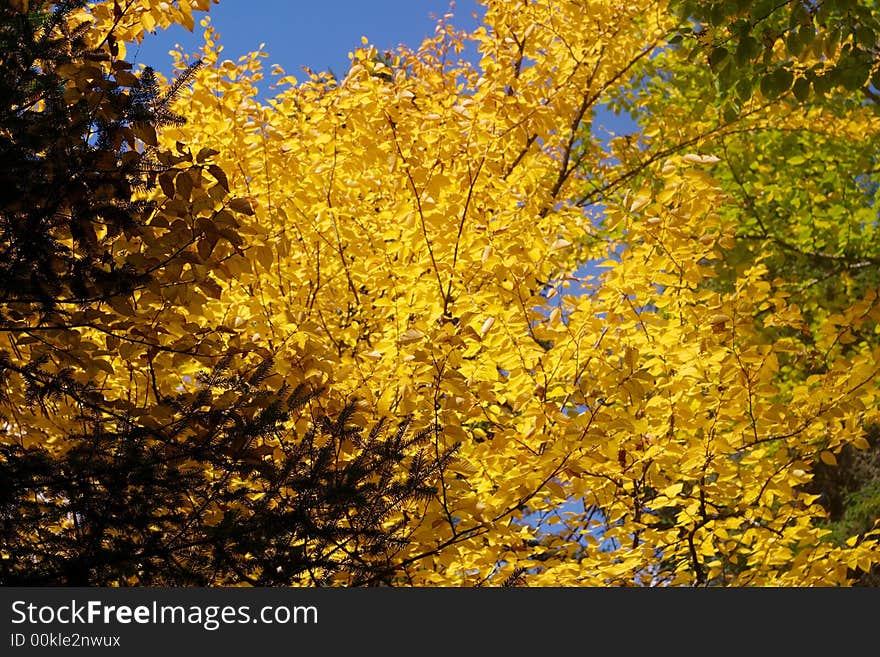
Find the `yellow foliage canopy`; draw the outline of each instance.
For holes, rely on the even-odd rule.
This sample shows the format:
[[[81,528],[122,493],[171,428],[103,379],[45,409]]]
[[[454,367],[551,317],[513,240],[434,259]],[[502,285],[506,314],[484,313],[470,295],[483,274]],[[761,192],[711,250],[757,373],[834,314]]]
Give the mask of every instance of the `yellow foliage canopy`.
[[[798,310],[776,287],[759,260],[737,274],[733,290],[713,289],[714,266],[737,239],[712,169],[718,158],[679,148],[635,168],[588,134],[596,109],[634,66],[661,48],[675,21],[662,1],[505,2],[488,0],[483,27],[468,35],[441,21],[434,39],[384,57],[367,43],[353,52],[350,70],[340,79],[314,74],[300,82],[278,70],[275,96],[260,100],[261,52],[238,63],[220,60],[217,35],[207,26],[202,69],[176,109],[190,121],[159,133],[160,144],[216,151],[197,179],[184,170],[162,183],[166,213],[211,212],[213,225],[196,246],[202,256],[224,248],[216,282],[176,287],[188,310],[150,326],[161,340],[193,341],[203,327],[226,327],[239,343],[274,356],[277,381],[326,389],[313,411],[336,412],[355,396],[364,425],[382,416],[414,414],[417,426],[438,425],[433,438],[439,451],[459,443],[458,459],[445,471],[437,495],[411,514],[409,544],[395,556],[409,585],[493,585],[526,568],[531,585],[817,585],[846,583],[847,567],[867,569],[878,560],[876,536],[859,536],[843,547],[824,540],[824,509],[803,489],[814,463],[861,439],[865,424],[876,420],[878,347],[865,346],[854,360],[842,353],[827,369],[791,386],[780,376],[780,363],[802,347],[795,336],[768,341],[763,326],[800,328]],[[121,34],[129,41],[168,21],[191,24],[192,9],[207,9],[207,2],[141,3]],[[108,347],[101,364],[108,390],[135,390],[130,403],[150,393],[145,367],[131,368],[133,354]],[[191,386],[198,364],[163,351],[148,360],[162,390]],[[603,238],[583,194],[598,176],[619,193],[603,196]],[[878,314],[876,295],[847,310],[838,327]],[[466,39],[475,41],[481,57],[477,66],[458,59]],[[92,9],[95,18],[112,21],[112,2]],[[588,280],[581,265],[597,261],[602,274]],[[229,187],[232,203],[210,190],[217,185]],[[66,428],[50,427],[44,439],[56,441]],[[83,329],[82,340],[99,341],[100,331]],[[829,345],[842,336],[830,329]]]

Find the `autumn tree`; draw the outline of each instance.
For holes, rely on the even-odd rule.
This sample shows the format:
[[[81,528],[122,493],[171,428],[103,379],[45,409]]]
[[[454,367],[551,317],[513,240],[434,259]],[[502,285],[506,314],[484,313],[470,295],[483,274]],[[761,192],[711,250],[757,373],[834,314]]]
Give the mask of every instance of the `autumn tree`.
[[[197,306],[218,295],[228,261],[242,257],[239,217],[253,212],[246,200],[229,198],[226,174],[213,160],[216,151],[177,144],[173,152],[158,148],[157,131],[185,121],[169,107],[202,64],[196,61],[165,89],[149,67],[138,74],[122,58],[115,30],[126,16],[118,3],[113,3],[111,31],[102,31],[82,16],[83,2],[17,2],[0,7],[0,159],[4,164],[0,194],[0,375],[3,442],[0,446],[0,582],[6,585],[182,585],[356,582],[391,577],[391,557],[405,540],[406,530],[393,515],[433,493],[432,481],[453,450],[427,453],[425,433],[409,431],[410,420],[353,425],[357,400],[349,400],[332,419],[315,408],[317,389],[274,377],[271,349],[251,347],[239,331],[199,319]],[[289,425],[306,422],[294,442]],[[355,445],[358,453],[346,459],[344,448]]]
[[[852,572],[871,568],[876,543],[868,527],[838,543],[827,541],[826,510],[805,487],[818,463],[863,440],[875,393],[875,357],[869,349],[858,361],[835,355],[826,371],[787,377],[800,325],[788,299],[768,278],[766,258],[735,268],[726,282],[719,264],[744,242],[735,223],[736,206],[713,171],[723,155],[707,148],[716,125],[693,124],[684,107],[666,109],[665,122],[635,139],[617,138],[606,146],[591,129],[602,103],[629,98],[620,88],[669,47],[667,39],[680,31],[681,19],[668,6],[648,2],[630,6],[488,2],[484,27],[466,36],[442,20],[435,38],[387,59],[364,43],[344,78],[311,74],[302,83],[276,67],[277,96],[263,101],[257,91],[263,52],[236,64],[219,58],[219,37],[208,27],[201,57],[206,63],[186,103],[203,121],[164,131],[165,139],[197,144],[215,139],[232,188],[253,201],[249,260],[224,287],[222,298],[266,343],[298,346],[296,355],[279,352],[278,369],[327,387],[329,404],[356,393],[371,416],[430,410],[436,449],[460,443],[459,460],[444,470],[438,493],[412,523],[411,543],[399,556],[406,583],[453,584],[500,583],[517,572],[534,584],[845,584]],[[466,39],[476,42],[481,61],[471,64],[456,56]],[[606,273],[585,281],[584,264],[597,262]]]
[[[864,452],[877,418],[876,288],[870,266],[850,267],[844,257],[872,262],[871,200],[857,194],[850,175],[870,154],[875,117],[856,102],[792,107],[784,84],[753,88],[734,105],[712,69],[714,41],[699,42],[709,60],[682,57],[675,40],[692,17],[679,4],[487,0],[483,26],[464,34],[447,15],[420,47],[381,54],[364,40],[343,76],[308,72],[302,81],[273,66],[274,97],[259,94],[265,52],[223,61],[221,39],[206,20],[202,52],[176,54],[177,74],[193,73],[170,112],[200,119],[157,131],[156,148],[173,154],[143,197],[157,205],[156,238],[126,241],[124,258],[149,255],[169,232],[185,248],[161,269],[167,277],[74,338],[92,355],[106,328],[137,339],[113,342],[98,356],[102,395],[153,433],[180,416],[224,419],[217,443],[240,450],[248,472],[280,472],[290,452],[327,445],[320,427],[336,425],[345,436],[332,449],[337,465],[371,463],[366,430],[389,417],[411,417],[392,468],[358,467],[356,471],[386,473],[363,481],[380,483],[403,477],[417,496],[381,507],[376,527],[394,532],[393,550],[359,549],[353,562],[283,582],[421,585],[846,585],[876,566],[879,551],[873,521],[828,528],[828,511],[815,487],[823,470],[854,450]],[[85,9],[93,45],[112,32],[119,50],[172,21],[191,25],[197,2],[144,2],[125,6],[103,1]],[[274,492],[238,471],[227,480],[213,478],[209,505],[183,504],[193,524],[213,530]],[[244,554],[233,570],[203,581],[270,582],[269,574],[315,542],[302,538],[269,564]],[[193,557],[183,548],[173,556],[181,565],[205,576],[242,543],[225,539]],[[596,128],[603,106],[637,113],[641,133],[604,140]],[[35,433],[48,445],[73,432],[60,411],[58,428],[35,414],[17,422],[16,441]],[[307,407],[252,391],[260,379],[267,390],[322,391]],[[305,477],[273,506],[277,518],[311,493]],[[200,444],[201,426],[173,433],[174,450]],[[255,381],[222,372],[212,358],[230,352],[232,372],[253,367]],[[268,416],[272,430],[238,444],[241,430]],[[779,163],[790,162],[811,174],[801,182]],[[238,495],[230,510],[214,504],[221,494]],[[467,41],[477,47],[478,62],[461,58]],[[346,528],[363,514],[334,514]],[[822,166],[839,153],[841,166]],[[331,554],[348,554],[341,540]]]
[[[877,286],[877,241],[874,226],[876,195],[876,105],[870,81],[877,71],[876,46],[862,32],[872,30],[877,20],[875,9],[844,3],[824,3],[820,6],[792,3],[772,7],[741,7],[730,15],[716,13],[709,3],[682,17],[703,25],[706,32],[649,65],[631,92],[638,96],[621,102],[640,107],[640,120],[661,144],[699,137],[701,148],[719,157],[712,170],[729,200],[720,210],[736,228],[736,243],[717,260],[713,286],[731,289],[738,273],[755,264],[765,268],[765,281],[787,299],[789,317],[798,321],[785,326],[772,316],[758,320],[767,341],[784,336],[794,347],[780,369],[778,379],[792,387],[834,367],[871,367],[876,347],[870,311]],[[880,512],[876,498],[877,418],[855,406],[856,438],[835,453],[821,452],[803,489],[816,495],[828,518],[816,522],[832,530],[827,539],[840,544],[870,532]],[[763,28],[766,52],[749,67],[739,47],[735,58],[722,64],[716,52],[721,33],[735,43],[734,35]],[[876,581],[876,566],[872,575],[864,569],[851,571],[858,582]],[[785,13],[787,28],[772,32],[767,26]],[[687,123],[669,122],[669,116],[687,117]],[[783,71],[794,72],[777,85]],[[855,72],[854,56],[863,62]],[[693,33],[697,25],[683,31]]]

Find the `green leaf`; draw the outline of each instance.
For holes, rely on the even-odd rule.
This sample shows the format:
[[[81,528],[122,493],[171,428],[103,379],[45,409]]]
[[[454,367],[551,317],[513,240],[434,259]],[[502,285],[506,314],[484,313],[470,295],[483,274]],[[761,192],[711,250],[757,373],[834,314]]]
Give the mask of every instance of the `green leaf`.
[[[713,72],[717,72],[721,65],[729,56],[729,52],[723,47],[716,47],[711,52],[708,59],[709,66]]]
[[[809,80],[803,77],[799,77],[793,84],[793,93],[796,99],[800,102],[804,102],[809,98],[810,92],[810,84]]]
[[[793,75],[789,70],[782,68],[778,68],[762,78],[760,85],[761,91],[764,96],[770,99],[775,99],[790,89],[793,81]]]
[[[799,32],[795,30],[790,30],[785,40],[787,52],[794,57],[800,55],[804,48],[803,41],[800,39]]]
[[[736,94],[738,99],[743,102],[747,101],[751,98],[753,91],[753,80],[749,77],[744,77],[737,82],[736,87]]]
[[[735,53],[735,60],[738,66],[744,66],[759,54],[760,50],[760,46],[757,40],[751,36],[745,36],[741,41]]]
[[[855,36],[857,43],[865,48],[870,49],[877,45],[877,38],[873,30],[869,27],[862,25],[856,29]]]
[[[813,80],[813,90],[819,95],[825,95],[830,90],[834,83],[832,76],[828,74],[821,75],[817,75]]]
[[[739,105],[733,102],[727,102],[722,109],[722,115],[726,123],[730,123],[734,122],[739,116],[740,110],[741,109]]]

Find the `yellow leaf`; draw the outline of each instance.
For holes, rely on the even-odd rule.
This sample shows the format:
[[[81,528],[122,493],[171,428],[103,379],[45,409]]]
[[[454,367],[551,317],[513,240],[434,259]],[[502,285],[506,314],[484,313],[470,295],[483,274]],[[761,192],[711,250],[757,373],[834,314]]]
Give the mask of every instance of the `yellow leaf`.
[[[687,154],[682,157],[682,160],[689,163],[702,165],[705,164],[715,164],[721,161],[717,156],[709,155]]]
[[[673,498],[679,495],[679,494],[683,489],[683,485],[680,481],[667,487],[663,489],[662,494],[669,498]]]
[[[402,345],[406,345],[421,341],[425,337],[423,333],[416,329],[412,328],[400,335],[398,339],[398,343]]]

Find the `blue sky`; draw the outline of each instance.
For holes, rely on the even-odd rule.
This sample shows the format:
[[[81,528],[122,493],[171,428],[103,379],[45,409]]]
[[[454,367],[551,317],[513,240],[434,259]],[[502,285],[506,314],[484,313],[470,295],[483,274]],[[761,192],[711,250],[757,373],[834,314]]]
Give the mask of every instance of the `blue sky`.
[[[450,0],[320,0],[314,1],[292,0],[220,0],[209,12],[212,24],[220,34],[220,43],[224,45],[223,57],[234,60],[264,43],[269,56],[266,63],[281,65],[288,73],[302,80],[302,66],[307,66],[317,72],[330,69],[339,76],[348,70],[348,53],[361,45],[360,37],[365,36],[380,50],[392,50],[402,43],[416,48],[425,37],[433,35],[436,18],[450,12]],[[194,32],[190,33],[180,25],[148,36],[140,47],[131,46],[127,57],[132,61],[149,65],[165,73],[170,72],[169,49],[178,42],[188,51],[196,51],[202,42],[201,29],[197,20]],[[468,30],[476,27],[484,10],[475,0],[456,0],[453,23]]]
[[[348,53],[359,47],[363,35],[380,50],[392,50],[402,44],[415,48],[426,38],[433,35],[438,17],[451,12],[456,26],[472,31],[481,23],[484,7],[475,0],[310,0],[220,0],[219,4],[213,4],[208,14],[224,48],[222,57],[233,60],[264,45],[269,57],[263,62],[267,71],[276,63],[289,74],[303,80],[302,67],[306,66],[316,72],[331,70],[337,75],[343,76],[349,67]],[[197,13],[196,29],[191,33],[179,25],[149,35],[140,46],[131,46],[127,55],[129,61],[149,65],[167,75],[172,73],[169,50],[178,43],[188,52],[197,52],[203,40],[199,22],[205,13]],[[619,134],[636,131],[636,125],[627,117],[618,117],[599,108],[596,127],[602,126]],[[466,49],[464,54],[475,59],[475,49]],[[596,135],[604,139],[605,133],[600,131]]]

